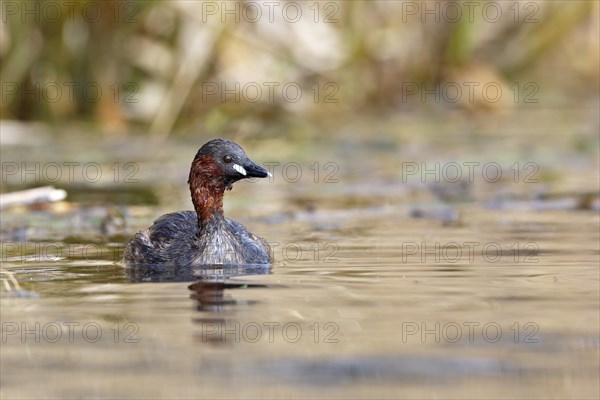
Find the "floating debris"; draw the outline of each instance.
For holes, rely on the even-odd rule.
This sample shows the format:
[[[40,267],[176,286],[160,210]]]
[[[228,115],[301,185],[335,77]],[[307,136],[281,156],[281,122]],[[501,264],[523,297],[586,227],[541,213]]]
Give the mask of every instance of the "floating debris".
[[[25,290],[21,288],[13,273],[5,269],[0,269],[0,274],[5,275],[1,280],[4,291],[0,292],[1,297],[36,298],[40,296],[37,293]]]
[[[46,186],[42,187],[13,192],[0,195],[0,209],[17,206],[56,202],[64,200],[67,196],[67,192],[61,189],[57,189],[52,186]]]

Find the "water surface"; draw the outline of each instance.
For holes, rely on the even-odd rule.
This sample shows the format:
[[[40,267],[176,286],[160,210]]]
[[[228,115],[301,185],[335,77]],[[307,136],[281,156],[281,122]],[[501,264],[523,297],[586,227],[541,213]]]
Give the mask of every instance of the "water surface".
[[[275,261],[271,268],[212,268],[201,270],[174,269],[162,273],[126,270],[119,263],[126,239],[164,212],[190,208],[185,181],[191,152],[189,145],[157,151],[152,162],[139,155],[139,183],[67,187],[72,202],[48,208],[2,210],[2,314],[1,394],[3,398],[486,398],[599,398],[599,202],[592,189],[598,175],[594,161],[571,164],[570,179],[544,155],[542,146],[519,158],[520,138],[512,140],[495,143],[505,156],[491,157],[477,141],[461,141],[461,152],[446,147],[435,156],[416,140],[403,146],[374,140],[363,146],[348,140],[324,153],[278,154],[278,159],[296,160],[303,168],[303,179],[294,183],[283,180],[239,183],[226,198],[226,212],[272,243]],[[508,173],[513,162],[538,162],[540,184],[510,180],[448,185],[401,178],[401,162],[496,160]],[[108,235],[100,227],[109,215],[121,215],[128,223]],[[269,149],[286,147],[268,144],[252,157],[265,164],[274,155]],[[337,182],[324,182],[327,162],[338,163]],[[114,193],[154,193],[155,198],[118,197]],[[310,175],[319,161],[320,177]]]
[[[267,237],[278,237],[303,253],[278,254],[272,270],[217,269],[188,274],[173,270],[161,277],[130,273],[109,259],[120,247],[102,247],[101,258],[9,261],[2,267],[16,278],[24,292],[2,298],[3,345],[2,350],[2,391],[12,398],[39,397],[196,397],[392,397],[596,397],[598,386],[598,213],[589,212],[556,212],[551,215],[527,213],[528,228],[518,225],[524,214],[472,210],[472,223],[463,227],[440,227],[439,221],[408,219],[391,210],[343,220],[343,229],[313,231],[315,221],[298,221],[274,225],[252,221],[253,228]],[[471,241],[481,243],[459,257],[455,245]],[[514,244],[536,243],[536,251],[514,251]],[[332,249],[315,251],[313,246],[332,243]],[[492,242],[494,248],[486,254],[481,249]]]

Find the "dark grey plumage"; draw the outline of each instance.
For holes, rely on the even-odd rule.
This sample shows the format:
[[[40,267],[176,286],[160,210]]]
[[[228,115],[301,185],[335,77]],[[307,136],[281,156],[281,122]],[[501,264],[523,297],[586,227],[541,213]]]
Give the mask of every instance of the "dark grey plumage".
[[[224,191],[230,189],[234,182],[243,178],[268,176],[268,172],[251,161],[238,144],[222,139],[216,139],[205,144],[198,152],[192,164],[189,181],[192,198],[196,211],[184,211],[167,214],[160,217],[147,230],[137,233],[129,242],[125,250],[124,259],[125,264],[130,266],[151,265],[171,265],[182,266],[268,264],[271,260],[268,243],[263,239],[249,232],[243,225],[225,217],[222,210],[222,200]]]
[[[228,264],[266,264],[270,262],[269,247],[265,240],[249,232],[243,225],[228,218],[222,218],[200,230],[195,211],[182,211],[164,215],[157,219],[152,226],[145,231],[137,233],[130,241],[125,250],[125,261],[130,264],[171,264],[180,266],[197,265]]]

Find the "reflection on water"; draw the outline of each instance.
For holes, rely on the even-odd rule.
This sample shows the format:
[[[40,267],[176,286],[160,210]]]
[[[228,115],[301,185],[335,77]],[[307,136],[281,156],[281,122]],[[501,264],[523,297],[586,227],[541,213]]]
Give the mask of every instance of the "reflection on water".
[[[279,256],[273,268],[228,266],[199,269],[171,268],[124,269],[105,254],[99,260],[52,258],[51,252],[42,259],[17,257],[15,246],[3,267],[9,283],[36,296],[12,297],[4,288],[2,302],[2,397],[145,397],[357,397],[441,397],[445,398],[546,397],[597,398],[599,365],[598,214],[586,211],[547,213],[500,212],[472,209],[463,225],[449,225],[431,218],[411,219],[387,209],[368,213],[368,218],[341,219],[343,226],[315,231],[311,219],[275,224],[253,223],[257,231],[308,251]],[[333,259],[315,256],[315,236],[320,243],[336,242],[338,249]]]
[[[257,265],[224,265],[206,266],[201,268],[188,266],[166,265],[148,265],[127,267],[124,269],[128,277],[131,282],[187,282],[199,279],[205,282],[223,282],[229,278],[238,276],[251,275],[258,275],[269,274],[272,266],[268,265],[255,264]]]

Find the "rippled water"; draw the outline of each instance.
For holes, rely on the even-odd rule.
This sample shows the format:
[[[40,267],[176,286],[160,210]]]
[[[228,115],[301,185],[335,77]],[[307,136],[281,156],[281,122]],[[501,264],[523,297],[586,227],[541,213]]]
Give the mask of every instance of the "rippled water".
[[[64,142],[55,148],[12,148],[2,159],[49,161],[50,154],[62,160],[84,147],[95,152],[81,157],[107,167],[132,160],[124,156],[139,147],[137,184],[113,181],[66,186],[69,202],[48,208],[2,210],[1,398],[482,398],[599,398],[599,270],[598,159],[576,157],[559,121],[543,133],[554,133],[553,143],[518,134],[498,139],[438,135],[434,141],[414,134],[404,140],[353,141],[351,129],[345,141],[295,153],[281,141],[247,149],[256,162],[298,162],[304,173],[298,182],[284,181],[279,168],[273,182],[240,182],[226,198],[226,213],[272,243],[275,261],[272,268],[224,268],[158,271],[127,270],[118,264],[127,238],[165,212],[191,208],[185,183],[194,146],[164,147],[149,155],[144,145],[84,146]],[[531,184],[519,179],[446,185],[421,179],[403,180],[404,160],[420,167],[422,162],[498,162],[510,178],[516,161],[522,172],[533,159],[540,183]],[[121,215],[128,223],[107,234],[111,215]],[[518,132],[522,119],[500,123],[501,130]],[[597,147],[597,128],[579,141]],[[59,153],[60,146],[72,146],[65,156]],[[332,183],[324,180],[335,170]],[[556,159],[570,166],[565,170]]]
[[[317,214],[272,225],[253,218],[244,221],[257,232],[286,244],[275,248],[277,261],[271,270],[231,268],[196,271],[169,271],[162,275],[125,270],[111,261],[120,255],[121,245],[91,246],[96,252],[76,260],[80,245],[62,247],[32,248],[29,258],[19,258],[17,247],[3,249],[8,260],[3,266],[19,283],[22,290],[2,299],[2,398],[61,397],[155,398],[160,397],[333,397],[522,398],[598,398],[599,346],[598,213],[589,211],[538,213],[470,209],[470,222],[461,226],[444,226],[437,220],[408,218],[393,207],[337,219],[340,227],[314,229],[332,222]]]

